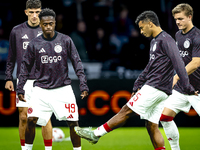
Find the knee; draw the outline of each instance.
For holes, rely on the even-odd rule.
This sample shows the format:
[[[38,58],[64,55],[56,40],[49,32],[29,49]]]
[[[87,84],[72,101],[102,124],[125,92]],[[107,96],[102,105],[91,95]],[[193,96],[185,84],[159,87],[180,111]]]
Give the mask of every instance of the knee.
[[[19,120],[22,124],[26,124],[27,122],[27,113],[21,112],[19,112]]]
[[[126,118],[127,119],[134,115],[133,111],[126,105],[124,105],[118,114],[119,115],[125,116]]]
[[[38,118],[36,117],[29,117],[27,122],[28,126],[30,126],[34,127],[36,125]]]

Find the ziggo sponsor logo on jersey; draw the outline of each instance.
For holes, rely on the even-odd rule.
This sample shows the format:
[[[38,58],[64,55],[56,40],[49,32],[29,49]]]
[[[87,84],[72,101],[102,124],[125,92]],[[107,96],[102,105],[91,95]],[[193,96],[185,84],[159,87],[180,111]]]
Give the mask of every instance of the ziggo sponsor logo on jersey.
[[[41,62],[44,63],[54,63],[52,62],[57,63],[59,61],[61,61],[62,57],[60,56],[53,56],[43,55],[45,56],[41,56]]]

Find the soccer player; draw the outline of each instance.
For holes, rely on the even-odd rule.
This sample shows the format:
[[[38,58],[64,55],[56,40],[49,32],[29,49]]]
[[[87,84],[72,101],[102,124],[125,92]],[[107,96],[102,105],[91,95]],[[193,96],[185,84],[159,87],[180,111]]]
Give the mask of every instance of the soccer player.
[[[13,28],[10,34],[9,43],[9,50],[6,68],[6,83],[5,88],[11,91],[14,91],[13,80],[12,74],[15,66],[15,62],[17,62],[17,78],[19,77],[20,69],[21,64],[24,52],[27,50],[27,47],[30,41],[34,38],[42,34],[42,30],[39,26],[39,18],[38,16],[41,10],[41,1],[39,0],[27,0],[25,13],[28,17],[28,21],[18,25]],[[27,102],[23,102],[18,100],[18,98],[16,98],[16,107],[18,107],[19,115],[19,134],[21,143],[21,147],[23,150],[25,143],[25,132],[27,120],[27,116],[28,104],[29,103],[32,91],[34,79],[35,79],[35,72],[34,68],[33,68],[29,75],[28,80],[25,86],[24,85],[24,89],[26,92],[25,96]],[[47,125],[44,127],[42,127],[42,133],[46,150],[47,150],[51,149],[52,145],[52,126],[50,120]]]
[[[150,136],[153,145],[156,150],[165,150],[164,144],[164,140],[158,126],[159,121],[162,111],[164,107],[164,103],[172,91],[172,84],[173,82],[174,68],[180,78],[181,84],[185,93],[190,94],[194,94],[195,92],[193,87],[189,83],[188,76],[184,67],[184,64],[180,56],[179,51],[177,47],[175,42],[171,36],[161,29],[158,17],[153,11],[145,11],[136,18],[136,24],[138,24],[142,34],[147,37],[153,37],[153,38],[150,44],[150,56],[149,61],[146,67],[136,80],[134,84],[132,96],[130,100],[123,106],[119,113],[118,113],[107,122],[96,129],[92,131],[90,130],[83,129],[79,127],[75,127],[75,130],[78,135],[86,139],[92,143],[97,143],[100,137],[113,130],[124,125],[128,118],[129,118],[135,113],[139,114],[141,119],[146,119],[146,127]]]
[[[191,85],[195,88],[196,91],[200,91],[200,35],[200,30],[193,25],[192,21],[193,15],[193,11],[192,7],[188,4],[183,3],[176,6],[172,11],[174,18],[179,29],[175,36],[178,47],[182,58],[185,64],[187,73],[188,73]],[[179,80],[179,76],[176,74],[174,77],[174,84],[177,83],[174,87],[172,93],[166,101],[165,103],[165,107],[162,113],[160,120],[165,132],[171,146],[171,150],[180,150],[179,141],[179,134],[178,129],[173,119],[180,111],[189,112],[191,104],[196,111],[200,115],[200,96],[190,96],[184,91],[182,86]]]
[[[70,130],[70,135],[74,150],[81,150],[81,139],[75,132],[73,127],[78,126],[78,109],[73,91],[71,85],[71,80],[68,75],[68,67],[67,62],[69,58],[73,65],[75,72],[78,77],[80,81],[80,85],[81,95],[84,99],[88,94],[89,89],[88,89],[86,77],[84,73],[84,69],[81,60],[74,44],[70,37],[55,31],[55,27],[56,23],[55,19],[56,15],[54,11],[50,9],[46,8],[41,11],[39,15],[40,21],[40,27],[42,28],[43,34],[38,37],[34,39],[30,42],[24,55],[21,67],[17,89],[18,96],[20,101],[25,101],[24,92],[23,88],[25,83],[32,68],[35,62],[36,79],[34,83],[33,94],[30,105],[28,109],[28,118],[26,131],[25,136],[25,146],[27,150],[31,150],[32,148],[35,135],[35,129],[36,123],[40,125],[45,126],[53,112],[58,120],[67,120]],[[37,122],[38,118],[40,121]]]

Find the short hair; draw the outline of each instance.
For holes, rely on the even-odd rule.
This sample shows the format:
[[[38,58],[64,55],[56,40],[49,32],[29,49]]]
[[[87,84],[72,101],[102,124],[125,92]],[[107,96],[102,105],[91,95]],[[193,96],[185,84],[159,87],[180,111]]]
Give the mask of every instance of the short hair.
[[[158,17],[155,12],[151,11],[145,11],[139,15],[136,19],[135,23],[138,24],[140,21],[145,22],[149,22],[149,21],[156,25],[156,26],[160,26],[159,20]]]
[[[194,14],[193,9],[189,4],[185,3],[180,3],[182,4],[178,4],[172,11],[172,13],[173,17],[176,13],[184,12],[187,17],[190,15],[191,15],[193,19],[193,12]]]
[[[56,18],[56,14],[52,9],[46,8],[44,10],[43,8],[39,15],[39,17],[40,21],[42,17],[47,16],[54,16],[52,17]]]
[[[26,9],[30,9],[29,8],[31,9],[36,8],[41,8],[42,6],[42,5],[40,0],[27,0],[26,5]]]

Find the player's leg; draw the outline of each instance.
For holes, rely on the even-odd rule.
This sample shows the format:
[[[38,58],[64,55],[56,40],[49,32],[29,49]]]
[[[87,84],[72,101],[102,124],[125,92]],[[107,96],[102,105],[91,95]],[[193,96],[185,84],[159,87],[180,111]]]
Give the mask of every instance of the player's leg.
[[[158,127],[158,124],[156,124],[146,120],[145,125],[149,134],[150,138],[155,149],[156,150],[165,150],[164,143],[164,139]]]
[[[70,129],[70,136],[73,147],[73,150],[81,150],[81,139],[76,133],[74,130],[75,125],[76,126],[80,126],[78,125],[78,121],[67,121],[67,123]]]
[[[75,130],[77,134],[83,138],[84,138],[93,144],[96,144],[101,136],[102,136],[117,128],[118,128],[124,125],[126,122],[134,113],[127,105],[124,105],[120,111],[108,121],[107,122],[96,129],[92,131],[87,129],[84,129],[79,127],[75,127]]]
[[[35,136],[35,129],[38,118],[36,117],[28,117],[27,121],[27,125],[25,135],[25,144],[26,150],[32,150],[33,143]]]
[[[163,111],[161,116],[160,121],[162,125],[168,140],[170,144],[172,150],[180,150],[179,141],[179,132],[177,127],[174,121],[173,120],[176,115],[176,111],[175,113],[174,111],[170,109],[165,107]]]
[[[27,109],[29,108],[25,107],[18,107],[19,115],[19,134],[22,150],[25,145],[25,133],[27,122]]]
[[[47,126],[42,126],[42,131],[43,141],[44,139],[45,150],[52,150],[52,127],[51,120],[49,120],[47,124],[45,125]]]
[[[185,95],[180,93],[175,90],[173,90],[172,93],[173,94],[169,96],[165,103],[165,107],[163,111],[161,116],[160,121],[162,125],[169,142],[172,150],[180,150],[179,141],[179,132],[177,127],[174,121],[173,120],[177,113],[178,114],[180,111],[189,112],[191,105],[188,100],[188,96]]]

